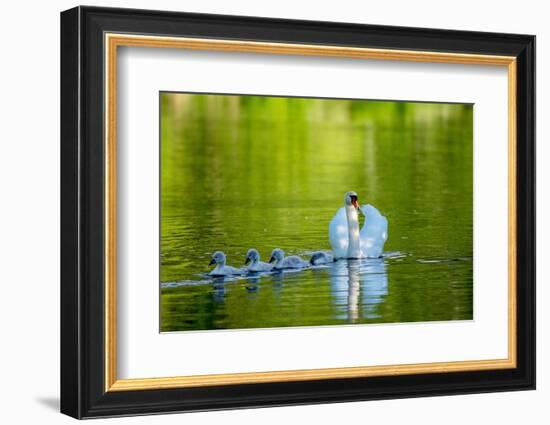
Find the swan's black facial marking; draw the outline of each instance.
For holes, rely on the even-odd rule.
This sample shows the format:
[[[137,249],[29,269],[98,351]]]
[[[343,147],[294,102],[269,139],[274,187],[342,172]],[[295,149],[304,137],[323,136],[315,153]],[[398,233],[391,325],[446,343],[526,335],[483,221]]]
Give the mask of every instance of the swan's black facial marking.
[[[315,253],[311,256],[310,260],[310,264],[315,266],[317,261],[322,259],[323,254],[321,253]]]
[[[359,209],[358,200],[358,199],[357,195],[350,195],[351,200],[351,204],[357,209]]]
[[[210,262],[209,261],[209,265],[217,264],[216,263],[216,262],[215,258],[212,258]]]
[[[251,260],[250,257],[247,257],[244,264],[247,265],[249,264]]]
[[[275,257],[274,256],[270,256],[272,257],[270,258],[269,263],[272,263],[276,261]]]

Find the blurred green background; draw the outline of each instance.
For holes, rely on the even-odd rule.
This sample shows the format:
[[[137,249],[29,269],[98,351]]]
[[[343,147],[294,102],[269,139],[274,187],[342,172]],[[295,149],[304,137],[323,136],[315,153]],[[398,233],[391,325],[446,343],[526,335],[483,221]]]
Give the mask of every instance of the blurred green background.
[[[473,105],[379,101],[161,93],[161,331],[216,329],[472,319],[473,167]],[[253,281],[226,282],[224,289],[214,288],[202,274],[209,272],[210,253],[223,249],[230,265],[242,266],[248,248],[255,247],[266,262],[273,248],[282,247],[287,253],[305,256],[313,250],[329,250],[328,223],[343,203],[344,193],[350,190],[358,192],[360,204],[372,203],[389,219],[389,237],[384,260],[342,263],[329,269],[309,270],[287,276],[269,276]]]

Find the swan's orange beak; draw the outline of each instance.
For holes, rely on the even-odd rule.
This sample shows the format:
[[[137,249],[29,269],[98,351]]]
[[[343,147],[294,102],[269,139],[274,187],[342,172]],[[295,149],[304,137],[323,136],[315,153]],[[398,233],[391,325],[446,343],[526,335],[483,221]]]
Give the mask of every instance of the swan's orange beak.
[[[351,203],[352,201],[352,204],[356,209],[360,209],[358,202],[356,197],[353,197]]]

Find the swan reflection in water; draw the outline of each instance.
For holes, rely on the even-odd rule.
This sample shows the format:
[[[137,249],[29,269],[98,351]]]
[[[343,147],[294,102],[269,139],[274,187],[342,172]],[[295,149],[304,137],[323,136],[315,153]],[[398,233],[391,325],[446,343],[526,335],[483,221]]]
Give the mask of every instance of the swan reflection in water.
[[[249,278],[247,283],[245,287],[248,293],[251,294],[257,293],[259,289],[260,279],[260,277],[256,276]]]
[[[377,305],[381,303],[388,294],[388,278],[384,258],[377,259],[347,260],[339,260],[331,265],[330,274],[330,284],[333,301],[338,308],[337,319],[346,320],[350,323],[356,323],[360,318],[369,319],[380,317],[376,312]]]
[[[225,302],[225,298],[227,291],[225,285],[225,279],[222,277],[217,277],[212,280],[212,290],[213,288],[212,297],[213,301],[217,303],[221,303]]]

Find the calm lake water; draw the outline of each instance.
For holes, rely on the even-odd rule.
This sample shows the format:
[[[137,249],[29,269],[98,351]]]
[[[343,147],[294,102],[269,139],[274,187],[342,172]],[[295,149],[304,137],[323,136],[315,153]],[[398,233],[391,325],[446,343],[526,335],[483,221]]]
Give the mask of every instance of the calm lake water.
[[[471,105],[309,99],[162,93],[161,98],[161,331],[205,330],[427,321],[464,320],[473,319],[473,196],[472,131],[473,109]],[[350,189],[358,193],[360,204],[374,204],[389,220],[389,236],[382,259],[338,261],[334,265],[296,272],[214,282],[208,278],[210,255],[217,250],[225,251],[228,265],[242,267],[248,248],[257,248],[267,262],[274,247],[305,257],[314,250],[329,250],[328,225]]]

